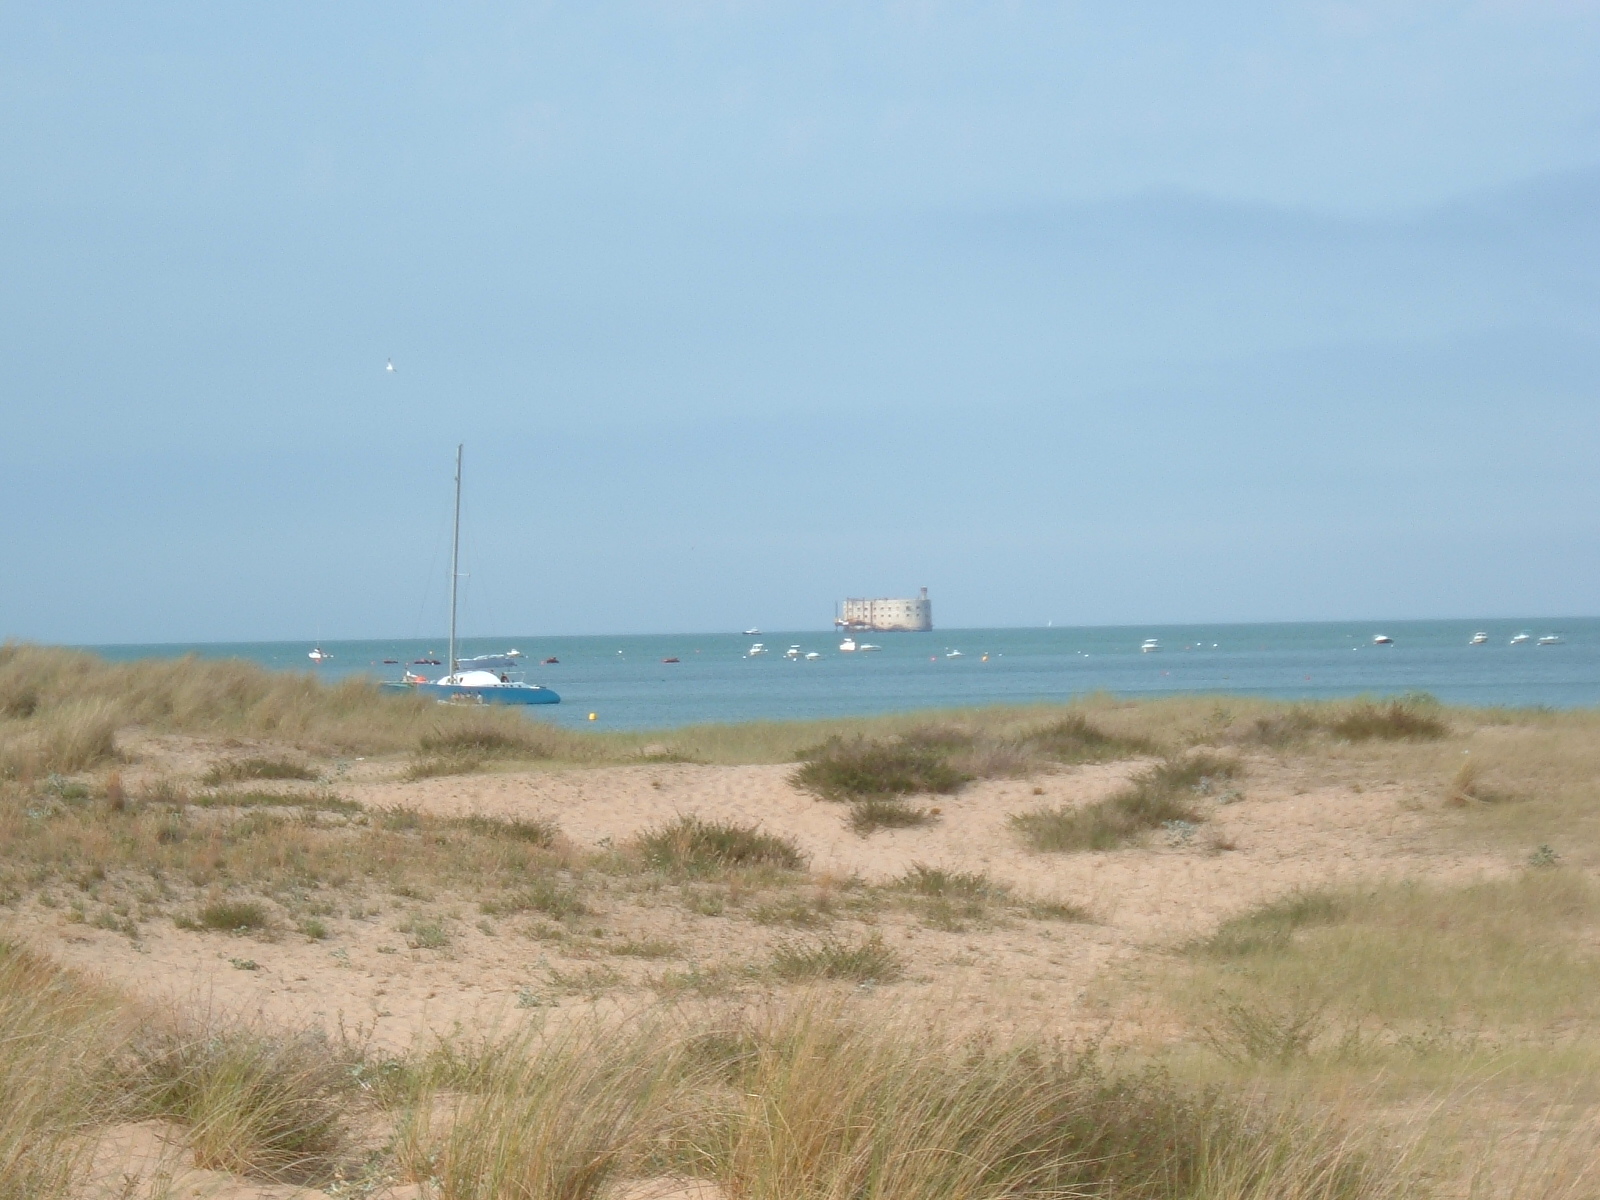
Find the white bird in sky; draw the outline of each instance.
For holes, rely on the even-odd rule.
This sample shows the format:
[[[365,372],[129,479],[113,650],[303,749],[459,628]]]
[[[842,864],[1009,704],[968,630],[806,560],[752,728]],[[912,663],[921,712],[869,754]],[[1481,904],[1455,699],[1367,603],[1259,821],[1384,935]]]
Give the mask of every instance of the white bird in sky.
[[[396,373],[396,368],[391,358],[387,360],[386,372],[392,374]]]

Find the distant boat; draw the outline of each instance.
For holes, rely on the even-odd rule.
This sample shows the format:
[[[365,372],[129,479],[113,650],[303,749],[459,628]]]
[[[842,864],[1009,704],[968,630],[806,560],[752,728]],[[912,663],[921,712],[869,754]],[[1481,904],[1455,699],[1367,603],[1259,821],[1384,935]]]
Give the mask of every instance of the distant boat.
[[[673,657],[675,658],[664,658],[660,661],[665,662],[680,662],[684,661],[680,658]]]
[[[451,560],[450,619],[447,674],[431,683],[425,677],[406,671],[401,680],[382,684],[385,689],[412,692],[449,703],[515,705],[555,704],[560,702],[559,694],[544,686],[511,679],[509,672],[517,667],[522,652],[514,650],[501,655],[491,655],[462,661],[457,656],[457,617],[460,555],[460,526],[463,447],[458,445],[456,458],[455,497]],[[416,662],[437,665],[430,659]],[[494,661],[494,668],[483,665]]]
[[[1160,645],[1158,639],[1154,638],[1148,638],[1143,641],[1140,647],[1141,653],[1154,653],[1160,651]]]
[[[751,645],[746,653],[746,657],[753,657],[767,654],[768,650],[763,643],[757,642]]]
[[[791,645],[784,656],[789,659],[793,659],[798,660],[801,656],[801,647],[798,645]]]
[[[1557,635],[1551,634],[1540,637],[1535,644],[1540,646],[1557,645],[1562,644],[1563,639]]]
[[[434,665],[432,666],[442,665],[442,660],[434,658],[420,658],[412,661],[412,665]]]
[[[541,660],[543,665],[551,665],[559,663],[559,659],[554,656],[550,656]]]
[[[458,669],[467,670],[510,671],[519,667],[519,660],[525,656],[519,650],[513,649],[501,654],[487,654],[458,660]]]
[[[1481,631],[1473,633],[1468,645],[1478,645],[1485,644],[1488,640],[1489,636],[1487,632]]]
[[[1516,634],[1511,638],[1509,644],[1514,645],[1524,644],[1532,640],[1532,635],[1528,632],[1524,631]]]
[[[319,665],[323,662],[331,659],[333,656],[323,650],[319,646],[312,649],[308,654],[308,658],[315,663]]]
[[[841,642],[838,647],[841,652],[853,652],[858,651],[859,647],[855,640],[850,636],[846,636]]]
[[[1372,641],[1372,645],[1394,645],[1393,638],[1383,634],[1378,634],[1373,636]]]
[[[859,652],[872,652],[881,651],[882,647],[876,644],[863,643],[858,646]]]
[[[812,651],[805,654],[804,658],[809,661],[819,660],[821,656],[819,652]]]
[[[759,635],[761,631],[757,628],[751,628],[744,630],[744,636],[755,636]]]
[[[963,653],[958,649],[948,649],[944,657],[949,658],[964,657]]]

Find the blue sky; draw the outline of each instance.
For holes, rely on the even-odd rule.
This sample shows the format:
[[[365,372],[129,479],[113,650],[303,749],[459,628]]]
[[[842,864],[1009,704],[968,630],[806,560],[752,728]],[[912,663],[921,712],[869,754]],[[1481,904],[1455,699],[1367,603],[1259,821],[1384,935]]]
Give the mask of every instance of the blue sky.
[[[1581,0],[1371,3],[693,3],[385,5],[0,4],[0,635],[77,642],[428,635],[437,626],[454,443],[468,445],[469,628],[520,634],[822,626],[839,595],[931,589],[942,625],[1596,614],[1600,586],[1600,4]]]

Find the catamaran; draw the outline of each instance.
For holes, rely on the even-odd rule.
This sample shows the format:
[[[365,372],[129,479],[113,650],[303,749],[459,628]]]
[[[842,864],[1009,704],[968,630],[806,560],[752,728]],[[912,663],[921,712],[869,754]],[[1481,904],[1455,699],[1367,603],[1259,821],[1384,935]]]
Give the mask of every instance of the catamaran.
[[[457,657],[457,629],[462,471],[463,445],[457,446],[451,570],[449,648],[447,657],[448,673],[434,681],[407,671],[402,680],[384,683],[384,687],[391,690],[407,690],[436,698],[442,702],[523,705],[560,703],[560,696],[551,689],[512,678],[512,672],[520,670],[521,652],[514,649],[499,655],[485,655],[463,660]]]

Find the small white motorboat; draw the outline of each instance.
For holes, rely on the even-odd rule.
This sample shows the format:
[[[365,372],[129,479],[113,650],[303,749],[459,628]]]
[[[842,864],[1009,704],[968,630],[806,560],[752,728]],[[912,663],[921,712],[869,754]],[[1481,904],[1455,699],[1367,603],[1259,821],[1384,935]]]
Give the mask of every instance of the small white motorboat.
[[[876,644],[862,643],[857,647],[860,652],[872,652],[881,651],[882,647]]]
[[[802,654],[800,645],[791,645],[785,652],[784,657],[792,660],[796,660],[800,658]]]
[[[322,662],[330,660],[333,656],[319,646],[312,649],[308,654],[308,658],[315,663],[320,665]]]
[[[1541,646],[1557,645],[1562,644],[1563,640],[1559,635],[1550,634],[1541,637],[1537,639],[1536,645]]]
[[[1375,634],[1372,639],[1372,645],[1394,645],[1393,639],[1387,635],[1381,634]]]
[[[1487,632],[1481,631],[1473,633],[1468,645],[1481,645],[1487,643],[1489,636]]]
[[[761,631],[757,628],[749,628],[744,631],[744,636],[755,636],[759,635]]]
[[[768,652],[763,643],[757,642],[751,645],[747,651],[747,657],[753,657],[767,654]]]
[[[838,649],[842,652],[855,652],[860,648],[853,637],[847,635],[840,643]]]
[[[963,653],[958,649],[947,649],[945,657],[948,658],[964,657]]]
[[[1143,641],[1140,647],[1141,653],[1154,653],[1160,651],[1160,645],[1158,639],[1154,638],[1148,638]]]
[[[819,652],[812,651],[805,654],[804,657],[807,661],[812,661],[820,659],[821,656]]]
[[[1509,645],[1518,645],[1527,643],[1532,640],[1532,635],[1525,631],[1515,634],[1510,640]]]

